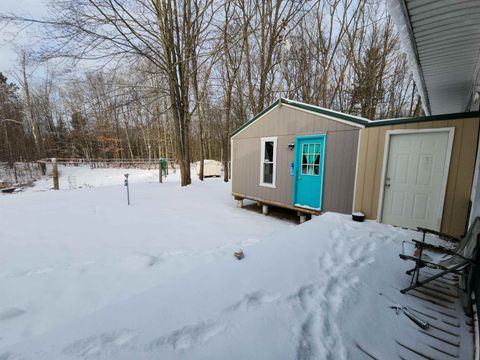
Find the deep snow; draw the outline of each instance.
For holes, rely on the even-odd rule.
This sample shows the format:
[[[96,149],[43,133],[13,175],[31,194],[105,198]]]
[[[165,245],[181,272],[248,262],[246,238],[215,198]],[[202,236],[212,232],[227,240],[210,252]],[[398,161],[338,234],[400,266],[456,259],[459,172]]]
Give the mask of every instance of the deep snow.
[[[202,183],[196,180],[191,187],[180,188],[178,173],[169,175],[163,184],[158,183],[158,171],[123,169],[99,169],[91,170],[87,167],[60,167],[64,176],[60,178],[61,188],[68,188],[68,179],[95,187],[66,191],[35,191],[45,189],[52,179],[46,179],[24,193],[0,196],[0,347],[28,339],[53,329],[108,305],[129,297],[207,262],[229,255],[239,247],[244,248],[277,231],[282,231],[294,225],[273,218],[261,216],[249,211],[238,211],[229,193],[229,185],[218,179],[208,179]],[[126,171],[130,173],[131,206],[127,206],[123,175]],[[120,184],[115,186],[98,186],[113,183]]]
[[[413,232],[370,221],[355,223],[348,216],[329,213],[297,226],[234,207],[235,203],[229,195],[229,186],[215,178],[183,189],[172,176],[166,184],[139,184],[132,188],[132,207],[126,207],[123,186],[117,186],[71,191],[30,193],[1,198],[0,218],[10,227],[0,227],[0,239],[10,238],[0,256],[0,286],[9,295],[1,299],[0,330],[0,359],[339,359],[369,359],[362,347],[378,359],[411,358],[398,343],[408,344],[435,358],[448,358],[424,341],[418,328],[407,317],[398,315],[389,307],[397,303],[422,312],[426,316],[437,316],[438,305],[422,306],[416,298],[398,292],[410,282],[404,271],[411,265],[398,259],[402,241],[419,235]],[[428,336],[436,347],[455,354],[460,358],[469,358],[473,348],[467,326],[461,321],[451,320],[455,309],[442,310],[446,321],[462,334],[461,338],[433,328]],[[246,257],[239,262],[231,255],[239,247],[244,249]],[[437,344],[439,336],[449,336],[453,345]]]

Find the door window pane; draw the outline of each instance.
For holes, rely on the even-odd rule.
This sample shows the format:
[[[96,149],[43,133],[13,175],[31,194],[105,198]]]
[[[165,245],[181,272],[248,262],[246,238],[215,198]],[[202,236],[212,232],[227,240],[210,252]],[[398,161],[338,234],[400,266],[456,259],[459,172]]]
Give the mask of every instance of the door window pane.
[[[319,174],[320,159],[321,153],[320,155],[321,148],[319,143],[313,143],[309,144],[302,144],[302,153],[301,174],[304,175],[318,176]]]

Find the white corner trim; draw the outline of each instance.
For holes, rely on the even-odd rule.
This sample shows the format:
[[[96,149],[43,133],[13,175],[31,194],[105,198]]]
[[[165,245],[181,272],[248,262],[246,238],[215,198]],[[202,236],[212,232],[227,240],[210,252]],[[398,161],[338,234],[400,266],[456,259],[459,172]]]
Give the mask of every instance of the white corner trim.
[[[352,200],[352,212],[355,211],[355,200],[357,188],[357,179],[359,164],[359,153],[361,145],[362,132],[361,128],[358,132],[358,139],[356,157],[356,163],[354,179],[353,202]]]
[[[276,188],[276,179],[277,157],[277,137],[260,137],[260,144],[261,147],[260,152],[260,177],[259,186],[269,187],[272,188]],[[272,183],[264,183],[263,179],[264,177],[264,170],[265,146],[265,142],[273,142],[273,158]]]
[[[455,127],[450,127],[448,128],[413,129],[388,130],[385,135],[386,139],[385,140],[384,154],[380,184],[380,191],[377,218],[378,223],[382,221],[383,205],[384,200],[385,178],[388,165],[388,157],[390,142],[391,135],[411,134],[420,133],[425,133],[448,132],[447,150],[445,162],[445,166],[440,194],[439,213],[438,211],[437,222],[438,230],[440,230],[442,218],[449,172],[453,145]]]
[[[233,154],[233,140],[231,137],[230,142],[230,181],[232,189],[233,189]],[[225,169],[224,170],[225,172]]]

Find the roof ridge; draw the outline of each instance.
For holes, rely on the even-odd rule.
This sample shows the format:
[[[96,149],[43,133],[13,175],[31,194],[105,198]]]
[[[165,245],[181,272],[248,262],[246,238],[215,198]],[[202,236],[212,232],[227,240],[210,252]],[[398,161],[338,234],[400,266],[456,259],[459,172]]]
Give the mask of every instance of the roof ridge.
[[[305,103],[303,102],[281,97],[281,101],[286,104],[304,106],[312,108],[317,110],[340,115],[347,116],[353,119],[359,120],[363,122],[369,122],[373,121],[369,119],[361,116],[354,115],[323,107],[316,105]]]

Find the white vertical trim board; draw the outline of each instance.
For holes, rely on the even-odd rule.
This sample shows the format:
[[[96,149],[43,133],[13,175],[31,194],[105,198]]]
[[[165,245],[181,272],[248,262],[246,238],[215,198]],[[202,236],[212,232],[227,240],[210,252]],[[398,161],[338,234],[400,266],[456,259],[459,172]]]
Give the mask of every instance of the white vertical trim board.
[[[384,156],[383,160],[380,187],[379,201],[378,206],[377,219],[378,223],[382,221],[384,197],[385,182],[385,178],[388,165],[388,160],[390,141],[391,135],[425,133],[448,132],[447,152],[446,154],[445,167],[442,184],[440,197],[439,210],[437,218],[437,225],[440,230],[442,220],[446,191],[452,151],[453,147],[454,133],[455,127],[451,127],[449,128],[416,129],[408,129],[390,130],[386,131],[385,138]]]
[[[231,186],[233,189],[233,138],[230,138],[230,176]],[[224,170],[225,172],[225,169]]]
[[[261,151],[260,152],[260,179],[259,186],[274,188],[276,188],[276,176],[277,154],[277,137],[261,137],[260,140]],[[273,142],[273,170],[272,183],[264,183],[263,178],[264,180],[264,170],[265,146],[265,142]]]
[[[362,132],[361,128],[358,132],[358,139],[356,157],[356,163],[354,179],[353,201],[352,204],[352,212],[356,211],[355,210],[355,200],[357,188],[357,177],[359,165],[359,154],[361,142]]]

